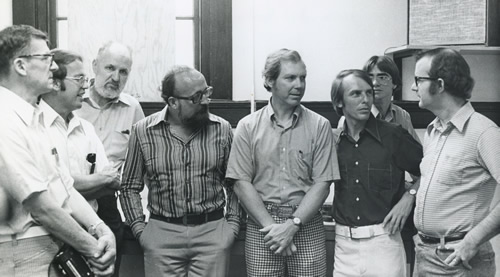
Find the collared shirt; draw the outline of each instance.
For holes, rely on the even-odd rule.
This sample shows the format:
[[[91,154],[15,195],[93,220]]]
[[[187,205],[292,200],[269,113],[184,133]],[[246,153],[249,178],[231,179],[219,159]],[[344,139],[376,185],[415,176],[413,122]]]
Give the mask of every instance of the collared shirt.
[[[468,101],[451,119],[446,125],[442,125],[438,117],[428,125],[424,139],[424,157],[420,167],[422,172],[420,187],[417,194],[415,216],[415,225],[419,231],[429,235],[438,236],[444,236],[460,232],[468,232],[480,222],[488,213],[495,189],[500,181],[500,130],[495,123],[475,111]]]
[[[120,168],[124,161],[131,129],[132,125],[144,118],[144,114],[138,101],[132,96],[122,92],[117,100],[110,102],[101,108],[89,97],[90,88],[83,97],[83,101],[82,108],[73,113],[88,121],[93,125],[98,136],[104,146],[108,159],[115,168]]]
[[[402,126],[406,130],[410,133],[415,140],[420,143],[420,140],[413,126],[411,121],[411,117],[408,112],[395,104],[391,103],[388,110],[387,114],[382,118],[380,112],[375,105],[372,105],[371,111],[372,115],[376,118],[381,119],[387,122],[394,123]],[[344,125],[345,119],[343,115],[339,120],[337,128],[342,129]]]
[[[407,171],[415,175],[420,175],[419,167],[422,157],[422,147],[408,132],[398,125],[387,123],[370,116],[357,142],[348,135],[347,131],[337,129],[338,136],[336,140],[340,168],[341,180],[335,183],[335,191],[333,204],[334,208],[333,216],[336,222],[349,226],[364,226],[382,223],[385,217],[396,203],[400,200],[405,191],[404,178],[404,172]]]
[[[167,106],[162,110],[140,121],[133,127],[129,145],[129,149],[124,167],[122,182],[122,191],[120,198],[125,217],[135,234],[142,231],[144,224],[143,210],[139,193],[143,190],[145,182],[148,188],[148,208],[150,213],[166,217],[181,217],[186,214],[200,214],[214,211],[224,207],[226,199],[224,193],[225,182],[224,178],[232,140],[232,132],[230,124],[225,120],[217,116],[210,114],[206,125],[195,132],[187,141],[183,140],[171,130],[167,117]],[[227,219],[239,225],[239,206],[231,188],[227,188]]]
[[[336,180],[340,177],[338,167],[336,151],[333,142],[333,136],[329,121],[301,105],[297,106],[293,114],[293,119],[285,126],[280,125],[276,120],[273,108],[270,104],[260,110],[241,119],[235,131],[235,137],[230,157],[226,178],[237,180],[243,180],[252,183],[264,202],[295,205],[300,204],[304,196],[315,183]]]
[[[93,126],[87,121],[75,115],[70,114],[70,120],[68,124],[53,108],[48,105],[45,101],[41,100],[39,105],[44,114],[44,123],[47,128],[48,135],[53,143],[56,147],[62,165],[67,167],[72,175],[86,175],[90,174],[91,163],[87,161],[87,155],[91,153],[96,154],[95,169],[96,173],[102,171],[103,168],[109,164],[102,143],[97,136]],[[88,199],[89,203],[96,212],[97,210],[97,201],[94,199]]]
[[[47,135],[43,123],[43,115],[39,108],[33,106],[8,89],[0,86],[0,107],[2,114],[0,121],[0,166],[1,170],[0,179],[0,193],[8,200],[0,202],[0,208],[7,217],[0,220],[0,235],[16,234],[25,231],[31,226],[36,224],[30,214],[26,211],[21,203],[30,197],[33,193],[47,191],[55,203],[67,211],[71,211],[66,202],[74,181],[63,167],[58,166],[58,156]]]

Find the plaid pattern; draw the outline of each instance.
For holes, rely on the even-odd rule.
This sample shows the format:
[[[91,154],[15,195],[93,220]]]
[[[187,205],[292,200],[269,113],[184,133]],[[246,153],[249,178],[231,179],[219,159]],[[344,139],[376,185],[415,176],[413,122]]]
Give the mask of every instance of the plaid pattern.
[[[288,276],[326,276],[326,257],[325,234],[322,217],[319,213],[306,224],[298,231],[293,240],[297,248],[297,252],[291,256],[287,257],[279,255],[275,255],[270,249],[266,247],[263,240],[265,235],[259,231],[260,227],[250,220],[248,221],[246,234],[245,247],[245,252],[248,276],[285,276],[285,267],[287,267]],[[279,217],[271,215],[276,223],[282,223],[286,221],[287,217]]]

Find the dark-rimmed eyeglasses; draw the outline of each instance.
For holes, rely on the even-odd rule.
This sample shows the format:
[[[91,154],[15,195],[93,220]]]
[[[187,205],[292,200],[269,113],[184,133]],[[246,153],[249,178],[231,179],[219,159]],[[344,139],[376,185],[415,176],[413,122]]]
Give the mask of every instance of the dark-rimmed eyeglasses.
[[[414,78],[415,86],[418,87],[420,82],[421,83],[424,80],[436,81],[440,78],[427,77],[419,76],[414,76]]]
[[[65,79],[71,80],[76,82],[79,86],[83,87],[87,86],[88,88],[90,81],[88,77],[84,76],[80,76],[76,77],[66,77]]]
[[[45,53],[47,54],[37,54],[21,55],[17,57],[20,58],[41,58],[43,60],[47,60],[51,63],[48,64],[52,64],[53,62],[53,60],[54,54],[50,53]]]
[[[197,92],[191,96],[187,97],[175,96],[171,96],[178,99],[189,100],[191,100],[193,104],[198,104],[202,101],[203,97],[207,97],[207,98],[211,96],[213,92],[213,87],[209,86],[202,90]]]
[[[392,77],[388,74],[378,74],[372,75],[374,74],[370,74],[370,80],[371,78],[372,82],[376,80],[377,80],[378,83],[382,85],[387,85],[392,79]]]

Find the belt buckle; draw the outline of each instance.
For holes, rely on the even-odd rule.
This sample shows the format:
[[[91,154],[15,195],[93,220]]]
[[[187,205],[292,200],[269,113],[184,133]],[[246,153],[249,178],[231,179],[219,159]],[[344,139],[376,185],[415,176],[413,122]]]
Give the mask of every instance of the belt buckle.
[[[282,217],[288,217],[292,215],[293,213],[293,207],[289,206],[280,206],[279,209],[281,218]]]

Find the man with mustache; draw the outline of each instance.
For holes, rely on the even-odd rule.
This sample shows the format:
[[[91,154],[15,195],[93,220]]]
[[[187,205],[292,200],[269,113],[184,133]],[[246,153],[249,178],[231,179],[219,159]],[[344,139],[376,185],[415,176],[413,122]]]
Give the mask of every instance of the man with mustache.
[[[243,118],[238,124],[228,166],[227,178],[234,182],[234,189],[249,216],[246,233],[245,250],[248,276],[284,276],[285,269],[290,276],[326,276],[326,258],[325,233],[322,216],[319,211],[328,195],[331,183],[339,178],[337,160],[330,123],[324,118],[301,105],[300,102],[305,92],[307,71],[304,62],[296,50],[282,49],[268,55],[263,73],[265,88],[273,94],[268,105],[260,110]]]
[[[164,77],[161,87],[162,97],[168,105],[163,110],[147,117],[136,124],[132,130],[126,162],[124,167],[120,200],[127,222],[144,250],[145,276],[226,276],[229,264],[230,248],[239,231],[239,205],[231,187],[226,186],[224,177],[232,141],[232,132],[230,124],[224,119],[209,113],[208,105],[213,88],[207,85],[204,76],[195,69],[185,66],[174,66]],[[148,188],[150,218],[146,225],[139,193],[144,189],[145,184]]]
[[[405,253],[400,231],[413,206],[416,190],[412,188],[406,190],[404,177],[405,171],[420,176],[419,165],[423,155],[421,145],[404,129],[399,125],[392,124],[375,118],[371,113],[373,101],[373,85],[369,75],[363,70],[344,70],[338,74],[332,85],[331,96],[333,106],[338,115],[343,115],[345,119],[343,128],[335,131],[335,144],[337,148],[341,179],[335,183],[335,191],[333,205],[333,214],[336,224],[334,276],[372,276],[397,277],[406,276],[406,264]],[[407,217],[393,216],[400,211]]]
[[[55,49],[50,52],[54,55],[54,61],[59,67],[53,74],[53,88],[50,92],[43,95],[39,105],[44,114],[44,120],[49,136],[56,146],[61,163],[68,166],[70,172],[75,181],[74,186],[87,200],[96,212],[98,207],[96,198],[102,195],[113,194],[120,186],[119,172],[109,164],[104,148],[91,123],[75,115],[74,111],[82,107],[83,95],[88,86],[88,79],[85,75],[83,64],[83,59],[80,55],[66,50]],[[88,155],[95,155],[93,162],[89,160]]]
[[[99,218],[82,196],[75,190],[72,179],[67,170],[61,163],[57,150],[48,136],[43,119],[45,115],[37,104],[40,96],[53,89],[52,73],[59,68],[53,61],[53,54],[49,52],[46,34],[30,26],[24,25],[14,25],[0,31],[0,108],[2,112],[0,123],[0,186],[4,199],[0,203],[4,215],[0,220],[0,276],[54,276],[54,269],[50,265],[62,242],[69,244],[88,259],[95,273],[101,276],[107,276],[113,272],[115,253],[114,237],[111,231]]]
[[[74,112],[80,117],[92,123],[99,138],[103,142],[107,157],[114,168],[120,172],[124,161],[132,125],[145,116],[138,101],[128,93],[122,93],[131,70],[132,62],[132,52],[129,47],[120,43],[110,41],[106,43],[99,49],[97,57],[92,63],[92,67],[95,74],[95,81],[83,98],[82,108]],[[121,257],[121,249],[124,227],[117,205],[117,194],[108,194],[98,198],[98,214],[113,231],[116,237],[117,251],[116,269],[118,273]]]

